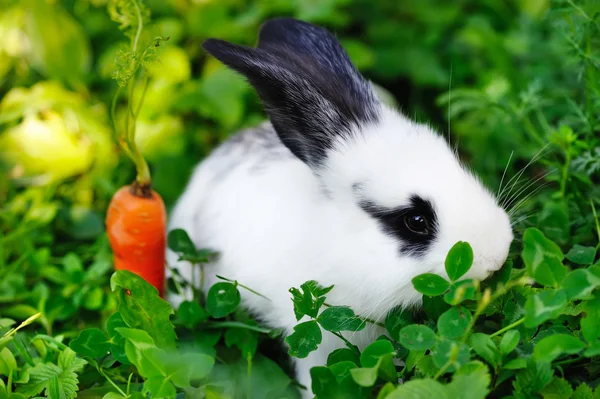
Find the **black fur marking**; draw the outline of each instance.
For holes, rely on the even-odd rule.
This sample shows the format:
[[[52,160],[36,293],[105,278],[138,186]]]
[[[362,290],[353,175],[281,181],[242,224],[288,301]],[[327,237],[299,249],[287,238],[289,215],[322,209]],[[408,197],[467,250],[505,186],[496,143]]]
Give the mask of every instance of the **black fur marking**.
[[[291,19],[277,19],[267,22],[261,29],[258,48],[235,45],[218,39],[207,39],[203,45],[205,50],[233,69],[244,75],[257,91],[274,127],[282,142],[299,158],[310,166],[320,165],[338,137],[343,138],[351,133],[354,127],[378,120],[379,104],[370,86],[355,69],[345,52],[334,37],[325,30],[304,22]]]
[[[410,205],[393,208],[386,208],[378,205],[371,201],[364,200],[359,203],[360,207],[379,222],[385,232],[398,238],[401,242],[400,253],[420,257],[424,255],[435,239],[438,231],[438,225],[436,213],[431,202],[414,194],[410,199]],[[425,218],[428,227],[426,233],[416,233],[408,227],[406,221],[411,215],[419,215]]]

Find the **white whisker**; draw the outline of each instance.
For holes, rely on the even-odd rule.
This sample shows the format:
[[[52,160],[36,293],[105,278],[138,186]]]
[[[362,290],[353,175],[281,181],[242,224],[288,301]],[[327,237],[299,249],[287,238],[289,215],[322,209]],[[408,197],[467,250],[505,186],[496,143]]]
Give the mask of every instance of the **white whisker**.
[[[498,202],[500,200],[499,197],[500,194],[502,189],[502,185],[507,171],[509,164],[510,166],[510,161],[511,161],[514,154],[514,150],[512,150],[510,155],[505,168],[503,172],[499,186],[497,191],[497,195],[496,197]]]
[[[549,144],[547,144],[539,150],[529,162],[514,176],[510,179],[505,187],[499,195],[499,199],[503,199],[501,198],[505,195],[505,199],[509,197],[520,178],[528,168],[528,167],[540,158],[541,158],[542,152],[547,148]],[[504,192],[513,180],[515,180],[511,187],[506,193]]]
[[[520,195],[527,191],[530,187],[534,185],[541,180],[545,179],[548,176],[556,171],[558,169],[554,169],[550,171],[537,178],[528,184],[523,187],[522,187],[516,192],[515,193],[510,200],[511,201],[507,201],[503,202],[502,207],[507,208],[508,208],[515,203],[518,199]]]

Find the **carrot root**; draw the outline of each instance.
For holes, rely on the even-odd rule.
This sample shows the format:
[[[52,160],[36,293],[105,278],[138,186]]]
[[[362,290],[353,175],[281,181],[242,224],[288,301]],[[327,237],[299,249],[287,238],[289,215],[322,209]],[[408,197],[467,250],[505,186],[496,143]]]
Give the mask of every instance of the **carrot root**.
[[[109,205],[106,218],[106,225],[110,244],[114,254],[114,264],[115,270],[128,270],[138,275],[154,286],[164,298],[165,286],[166,215],[166,210],[161,197],[149,187],[141,188],[136,184],[125,186],[118,190],[113,197]]]

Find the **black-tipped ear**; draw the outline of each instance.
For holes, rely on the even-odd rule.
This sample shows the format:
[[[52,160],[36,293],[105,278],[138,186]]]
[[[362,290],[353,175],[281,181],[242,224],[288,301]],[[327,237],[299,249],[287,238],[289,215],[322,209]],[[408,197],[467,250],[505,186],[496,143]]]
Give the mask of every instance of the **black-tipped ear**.
[[[290,18],[275,18],[264,23],[260,30],[257,48],[277,50],[283,48],[305,57],[312,57],[322,68],[335,75],[342,76],[351,84],[362,85],[365,81],[351,62],[347,53],[335,37],[325,29],[306,22]]]
[[[221,40],[209,39],[204,42],[203,48],[226,65],[244,75],[257,91],[274,127],[282,141],[296,156],[311,166],[319,166],[326,156],[327,150],[334,147],[335,141],[349,134],[361,125],[378,119],[378,103],[369,84],[358,73],[337,41],[327,31],[303,22],[287,19],[276,19],[266,23],[261,30],[258,48],[235,45]]]

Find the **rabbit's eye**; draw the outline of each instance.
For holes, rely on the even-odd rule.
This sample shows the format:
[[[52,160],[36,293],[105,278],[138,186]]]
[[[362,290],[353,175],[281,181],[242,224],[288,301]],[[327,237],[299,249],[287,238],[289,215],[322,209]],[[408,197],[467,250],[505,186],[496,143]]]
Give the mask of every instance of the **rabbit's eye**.
[[[416,213],[412,213],[405,216],[404,221],[407,228],[411,231],[417,234],[424,235],[428,234],[428,229],[429,231],[427,219],[423,215]]]
[[[403,254],[409,254],[415,256],[421,256],[425,254],[427,250],[435,240],[439,229],[436,213],[432,202],[415,195],[410,198],[410,203],[396,208],[386,208],[378,205],[372,201],[361,201],[359,204],[361,208],[379,222],[384,232],[398,238],[400,242],[400,252]]]

